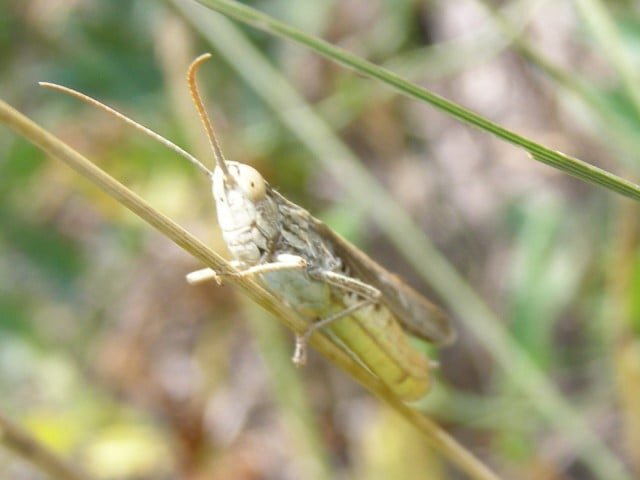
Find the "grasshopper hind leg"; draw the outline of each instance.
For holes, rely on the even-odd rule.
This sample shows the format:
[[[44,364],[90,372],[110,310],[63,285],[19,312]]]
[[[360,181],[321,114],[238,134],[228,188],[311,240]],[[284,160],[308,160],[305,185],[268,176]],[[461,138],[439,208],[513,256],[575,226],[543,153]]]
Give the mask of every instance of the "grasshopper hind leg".
[[[370,303],[377,303],[382,295],[381,291],[375,287],[360,280],[347,275],[329,270],[313,269],[309,269],[309,276],[315,280],[328,283],[333,287],[345,293],[351,293],[370,301]]]

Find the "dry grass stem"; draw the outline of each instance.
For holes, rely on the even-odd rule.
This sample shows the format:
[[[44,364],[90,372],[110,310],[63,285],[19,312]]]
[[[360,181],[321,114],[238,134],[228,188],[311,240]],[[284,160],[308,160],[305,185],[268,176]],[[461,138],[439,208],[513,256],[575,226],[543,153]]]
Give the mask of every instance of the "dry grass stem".
[[[221,257],[184,229],[167,217],[158,212],[141,198],[73,149],[4,102],[0,100],[0,121],[53,157],[63,162],[92,182],[109,195],[169,238],[204,264],[219,272],[230,272],[234,269]],[[335,345],[323,334],[313,336],[310,343],[325,356],[349,374],[371,392],[389,405],[425,435],[429,444],[474,479],[483,480],[494,480],[498,477],[452,437],[431,420],[400,401],[381,383],[348,354]],[[250,278],[229,276],[227,282],[240,289],[258,304],[270,312],[290,329],[299,332],[304,330],[306,322],[285,306]]]

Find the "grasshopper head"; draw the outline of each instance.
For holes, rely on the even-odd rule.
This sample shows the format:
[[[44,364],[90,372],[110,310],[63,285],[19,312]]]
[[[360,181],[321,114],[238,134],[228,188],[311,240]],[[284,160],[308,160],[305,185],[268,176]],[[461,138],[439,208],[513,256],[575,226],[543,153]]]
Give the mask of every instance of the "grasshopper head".
[[[194,161],[212,180],[212,191],[217,208],[217,215],[224,239],[234,258],[246,266],[251,266],[259,263],[267,252],[272,251],[272,246],[278,234],[278,209],[269,187],[257,171],[248,165],[226,160],[216,138],[211,122],[207,114],[196,83],[196,73],[201,64],[212,56],[209,54],[204,54],[195,59],[190,66],[187,73],[188,86],[206,132],[215,158],[215,168],[212,174],[198,161]]]
[[[218,220],[225,241],[235,259],[249,266],[259,263],[265,252],[268,252],[278,233],[278,212],[276,203],[269,194],[269,187],[258,171],[247,165],[232,161],[226,161],[226,170],[217,165],[213,173],[212,190],[217,209]]]

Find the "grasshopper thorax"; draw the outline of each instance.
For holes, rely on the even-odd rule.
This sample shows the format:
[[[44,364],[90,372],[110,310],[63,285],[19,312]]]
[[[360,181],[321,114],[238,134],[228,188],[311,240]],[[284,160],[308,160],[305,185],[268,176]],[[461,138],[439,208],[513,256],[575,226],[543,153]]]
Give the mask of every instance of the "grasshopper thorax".
[[[225,161],[226,169],[217,165],[214,171],[212,181],[212,192],[216,204],[218,220],[225,242],[235,259],[247,265],[255,265],[263,259],[265,252],[269,252],[278,234],[278,210],[275,201],[269,194],[269,188],[259,172],[250,166],[235,161]]]

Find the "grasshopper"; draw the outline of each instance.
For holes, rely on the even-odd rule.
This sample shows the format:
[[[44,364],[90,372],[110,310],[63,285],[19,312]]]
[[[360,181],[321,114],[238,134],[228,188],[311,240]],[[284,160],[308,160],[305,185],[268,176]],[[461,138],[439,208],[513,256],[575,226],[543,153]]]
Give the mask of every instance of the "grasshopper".
[[[203,62],[211,56],[205,53],[193,61],[187,72],[188,85],[214,154],[215,166],[213,172],[190,154],[158,134],[94,99],[69,88],[45,82],[40,84],[67,93],[105,110],[164,144],[193,163],[210,178],[219,223],[225,242],[233,257],[232,264],[236,271],[222,274],[207,268],[187,274],[187,281],[192,284],[215,279],[220,285],[225,275],[252,276],[258,278],[269,291],[310,322],[305,330],[297,333],[293,360],[296,365],[303,365],[306,360],[307,343],[315,331],[323,329],[400,398],[406,401],[417,400],[427,394],[430,384],[430,360],[412,345],[404,331],[439,345],[450,343],[456,337],[447,317],[439,308],[299,206],[289,201],[271,187],[254,167],[225,159],[204,106],[196,82],[196,73]]]

